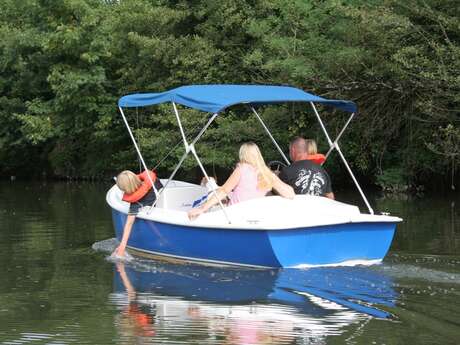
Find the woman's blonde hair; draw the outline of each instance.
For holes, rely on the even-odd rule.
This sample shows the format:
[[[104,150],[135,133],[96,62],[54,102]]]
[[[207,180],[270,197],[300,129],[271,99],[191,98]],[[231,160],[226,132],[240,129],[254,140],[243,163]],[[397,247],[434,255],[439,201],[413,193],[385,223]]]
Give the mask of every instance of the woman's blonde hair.
[[[313,155],[317,154],[317,145],[315,140],[311,139],[305,139],[306,149],[306,153],[309,155]]]
[[[124,192],[130,194],[136,191],[142,184],[142,182],[137,175],[132,172],[128,170],[125,170],[120,173],[117,177],[116,182],[117,186]]]
[[[239,158],[241,163],[245,163],[249,164],[255,168],[257,172],[258,183],[257,188],[262,190],[265,189],[271,189],[273,186],[273,174],[269,168],[266,165],[262,155],[257,145],[253,142],[249,142],[241,145],[239,152]]]

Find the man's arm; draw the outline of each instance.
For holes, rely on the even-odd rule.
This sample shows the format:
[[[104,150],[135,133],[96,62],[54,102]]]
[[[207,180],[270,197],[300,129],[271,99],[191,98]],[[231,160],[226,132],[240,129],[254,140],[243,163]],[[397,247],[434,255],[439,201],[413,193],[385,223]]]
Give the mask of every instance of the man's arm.
[[[335,197],[333,192],[329,192],[331,193],[325,193],[324,196],[330,199],[335,200]]]
[[[330,177],[328,173],[324,170],[326,177],[326,184],[324,194],[323,196],[333,200],[335,200],[335,196],[332,190],[332,186]]]

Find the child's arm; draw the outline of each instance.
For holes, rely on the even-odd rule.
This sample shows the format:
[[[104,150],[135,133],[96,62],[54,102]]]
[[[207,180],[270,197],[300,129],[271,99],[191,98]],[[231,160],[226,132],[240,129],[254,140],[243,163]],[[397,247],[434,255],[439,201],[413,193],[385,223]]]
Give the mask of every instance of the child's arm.
[[[125,251],[127,244],[132,228],[134,222],[136,217],[136,215],[128,214],[125,225],[123,230],[123,234],[122,239],[119,246],[116,248],[112,255],[117,256],[124,257],[125,255]]]

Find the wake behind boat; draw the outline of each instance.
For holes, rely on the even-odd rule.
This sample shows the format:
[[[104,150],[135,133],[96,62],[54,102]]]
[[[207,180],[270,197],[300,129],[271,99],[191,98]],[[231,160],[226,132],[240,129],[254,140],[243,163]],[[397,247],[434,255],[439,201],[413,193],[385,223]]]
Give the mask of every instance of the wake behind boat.
[[[137,216],[127,247],[140,255],[201,262],[209,264],[266,267],[301,267],[334,265],[371,264],[380,262],[389,250],[397,222],[402,219],[385,215],[375,215],[342,153],[338,141],[356,112],[356,106],[351,102],[325,99],[294,88],[277,86],[204,85],[183,87],[159,94],[138,94],[122,97],[119,101],[119,108],[143,166],[147,168],[121,107],[138,107],[168,102],[172,103],[184,144],[185,152],[168,180],[162,180],[164,188],[156,192],[158,196],[156,206],[142,209]],[[280,102],[306,102],[311,105],[330,145],[329,155],[335,148],[341,157],[369,210],[370,214],[364,214],[355,206],[317,196],[297,195],[292,201],[278,196],[270,196],[253,199],[225,207],[221,204],[192,222],[187,216],[187,212],[206,198],[208,190],[200,185],[174,180],[175,175],[189,153],[193,155],[204,176],[208,177],[194,146],[221,111],[235,104],[247,104],[260,122],[286,162],[290,163],[253,106]],[[323,103],[352,113],[338,137],[332,142],[313,103]],[[187,141],[181,122],[176,103],[213,114],[201,131],[191,142]],[[117,238],[121,238],[129,207],[127,202],[122,201],[123,192],[115,184],[107,194],[107,201],[112,209],[114,226]]]

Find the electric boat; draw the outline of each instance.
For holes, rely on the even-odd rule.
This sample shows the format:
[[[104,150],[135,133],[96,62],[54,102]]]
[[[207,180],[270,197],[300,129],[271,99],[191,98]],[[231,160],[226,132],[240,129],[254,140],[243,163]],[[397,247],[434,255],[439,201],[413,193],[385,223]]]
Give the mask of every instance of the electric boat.
[[[232,265],[264,268],[354,265],[360,264],[365,265],[380,263],[389,250],[397,224],[403,219],[385,214],[376,214],[370,205],[340,148],[339,141],[357,111],[357,106],[351,101],[326,99],[293,87],[254,85],[190,85],[159,93],[144,93],[127,95],[119,99],[118,107],[144,170],[148,169],[124,112],[125,108],[142,107],[171,102],[184,145],[184,153],[168,179],[162,179],[163,188],[158,190],[153,186],[157,199],[153,206],[141,209],[134,223],[127,247],[132,254],[175,261],[182,260],[212,265]],[[335,149],[343,162],[369,211],[363,214],[357,206],[319,196],[298,195],[292,200],[276,196],[266,196],[227,206],[220,203],[193,221],[188,218],[187,212],[208,198],[208,189],[200,185],[174,179],[177,172],[188,155],[193,155],[204,176],[209,180],[209,176],[205,169],[195,148],[196,144],[218,116],[230,107],[240,104],[247,105],[280,153],[286,164],[290,163],[257,110],[258,106],[287,102],[306,103],[311,106],[329,145],[326,159]],[[107,193],[106,200],[111,208],[116,237],[121,239],[130,203],[122,201],[123,193],[115,184]],[[336,139],[332,140],[316,108],[316,104],[331,106],[351,114]],[[183,127],[177,104],[210,114],[206,124],[192,140],[188,140]],[[215,186],[209,195],[216,194]]]

